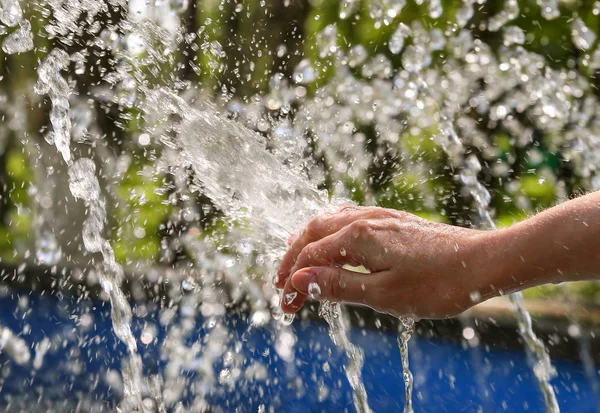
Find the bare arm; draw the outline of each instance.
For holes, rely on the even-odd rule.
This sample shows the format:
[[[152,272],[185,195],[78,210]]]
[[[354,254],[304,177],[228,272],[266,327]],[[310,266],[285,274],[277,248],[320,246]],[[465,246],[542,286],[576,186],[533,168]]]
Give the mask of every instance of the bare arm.
[[[363,304],[382,312],[398,315],[411,315],[421,318],[441,318],[455,315],[477,303],[491,297],[545,283],[591,279],[600,276],[600,192],[575,199],[550,209],[511,227],[493,232],[462,228],[427,221],[405,212],[372,207],[350,207],[335,213],[315,218],[296,239],[282,260],[275,285],[285,290],[281,308],[287,312],[295,312],[303,305],[310,282],[319,285],[322,299]],[[363,265],[371,274],[361,274],[341,268],[344,264]]]
[[[497,283],[496,290],[500,288],[510,292],[542,284],[595,279],[600,277],[600,191],[564,203],[540,213],[518,224],[490,234],[487,249],[491,251],[491,259],[498,263],[498,269],[489,283]],[[489,289],[492,294],[494,289]]]

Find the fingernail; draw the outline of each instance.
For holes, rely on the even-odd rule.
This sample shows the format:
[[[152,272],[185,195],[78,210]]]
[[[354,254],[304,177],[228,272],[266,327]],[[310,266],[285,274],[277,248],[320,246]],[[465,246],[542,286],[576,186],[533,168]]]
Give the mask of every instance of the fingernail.
[[[310,269],[304,269],[298,271],[293,274],[291,279],[292,285],[295,289],[301,293],[306,295],[308,294],[309,284],[315,280],[317,274],[314,270]]]

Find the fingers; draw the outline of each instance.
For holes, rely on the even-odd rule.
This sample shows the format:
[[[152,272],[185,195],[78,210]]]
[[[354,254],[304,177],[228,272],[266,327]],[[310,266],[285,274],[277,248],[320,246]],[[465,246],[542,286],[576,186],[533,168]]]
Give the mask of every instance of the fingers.
[[[373,306],[372,297],[377,297],[377,291],[382,290],[381,283],[383,275],[379,273],[371,274],[358,273],[337,267],[310,267],[301,269],[293,274],[290,281],[285,287],[282,302],[282,310],[287,313],[292,313],[298,311],[310,293],[315,299],[362,304]],[[286,293],[288,298],[286,301]]]
[[[357,220],[346,226],[341,230],[309,244],[304,247],[298,256],[290,272],[292,274],[305,267],[321,267],[336,266],[340,267],[345,264],[358,265],[361,263],[361,255],[365,250],[360,234],[370,229],[370,226],[366,220]],[[285,313],[296,312],[305,302],[308,289],[299,292],[292,284],[291,278],[287,277],[283,290],[281,302],[281,307]]]
[[[351,225],[344,227],[344,229],[305,246],[298,256],[289,274],[293,274],[298,270],[305,267],[314,266],[322,266],[350,264],[357,264],[358,260],[356,254],[355,245],[350,245],[347,234],[348,228],[359,226],[362,221],[355,221]],[[281,302],[281,306],[284,312],[295,312],[301,307],[306,299],[307,289],[303,291],[299,291],[293,287],[290,277],[287,277],[283,290]]]
[[[353,222],[345,227],[340,231],[305,246],[298,256],[295,263],[289,274],[295,274],[298,270],[308,267],[328,267],[338,271],[343,264],[359,265],[362,261],[360,256],[365,249],[360,247],[363,245],[359,236],[354,236],[369,227],[368,221],[364,220],[359,220]],[[302,306],[306,298],[308,291],[308,287],[301,291],[297,290],[292,283],[292,279],[288,277],[285,284],[282,297],[281,306],[284,312],[295,312]],[[349,271],[348,273],[356,274]]]
[[[308,288],[304,293],[300,292],[293,287],[290,279],[289,278],[283,289],[281,300],[281,308],[284,313],[294,313],[299,310],[307,299],[307,294]]]
[[[292,239],[291,245],[281,261],[276,280],[274,284],[277,288],[282,288],[286,282],[297,256],[307,244],[336,232],[353,220],[352,214],[328,214],[313,218],[301,233]]]
[[[291,240],[291,245],[289,249],[282,259],[274,284],[278,288],[283,288],[287,280],[291,274],[291,270],[295,263],[298,256],[305,246],[313,242],[335,233],[355,221],[367,219],[383,218],[395,216],[396,211],[389,210],[378,208],[345,206],[336,213],[324,215],[315,218],[311,221],[300,235]]]
[[[309,244],[304,247],[297,257],[293,266],[290,271],[290,275],[303,268],[307,267],[330,266],[343,266],[344,264],[369,266],[364,258],[370,246],[364,243],[364,235],[371,230],[371,224],[366,220],[358,220],[345,227],[341,230]]]

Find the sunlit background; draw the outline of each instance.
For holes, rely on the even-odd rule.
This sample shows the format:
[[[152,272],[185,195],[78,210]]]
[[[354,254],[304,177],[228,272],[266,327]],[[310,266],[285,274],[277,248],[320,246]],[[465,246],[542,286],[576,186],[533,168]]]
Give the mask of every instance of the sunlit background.
[[[327,198],[401,209],[435,221],[476,228],[504,227],[582,193],[600,189],[599,44],[600,2],[535,0],[172,0],[168,1],[122,0],[1,0],[0,5],[0,267],[7,314],[15,313],[4,339],[23,336],[32,356],[12,355],[31,372],[53,345],[59,349],[63,333],[28,341],[27,315],[46,307],[37,295],[28,300],[28,290],[58,298],[55,309],[82,330],[135,359],[135,343],[160,359],[155,367],[123,367],[115,355],[108,374],[100,366],[96,377],[85,376],[83,347],[73,347],[80,367],[69,365],[69,381],[78,375],[122,389],[96,401],[105,408],[131,396],[127,390],[141,388],[148,411],[198,406],[197,411],[233,407],[207,397],[215,388],[247,384],[234,406],[244,406],[251,380],[266,382],[264,393],[284,385],[300,398],[311,392],[322,406],[352,408],[352,397],[338,356],[338,388],[322,361],[310,380],[291,381],[302,338],[277,311],[278,297],[270,281],[285,245],[285,233],[293,233]],[[525,307],[531,310],[549,348],[584,337],[564,353],[587,364],[581,370],[597,395],[594,331],[599,319],[600,282],[584,282],[539,287],[525,291]],[[495,323],[517,332],[507,301],[499,300],[459,322],[456,353],[500,342],[498,335],[481,339]],[[273,372],[275,361],[251,364],[241,355],[245,335],[265,326],[276,326],[265,341],[286,365]],[[111,302],[116,335],[130,350],[118,347],[109,324],[99,333],[100,315],[91,316],[100,301],[106,310]],[[382,412],[403,409],[402,378],[398,373],[398,394],[376,397]],[[426,404],[426,387],[435,393],[432,377],[417,369],[415,384]],[[280,411],[296,402],[276,396],[272,404],[250,401],[253,408]],[[120,377],[128,368],[144,380],[137,388]],[[352,325],[383,327],[370,313]],[[559,397],[585,397],[567,385]],[[189,338],[200,328],[210,331],[204,341]],[[307,309],[294,326],[316,316]],[[179,380],[190,370],[203,379]],[[384,350],[398,356],[393,338]],[[438,390],[442,397],[453,394],[452,386]],[[416,331],[424,338],[430,326],[423,324]],[[524,409],[522,402],[509,402],[513,409]],[[193,146],[211,137],[211,146]],[[484,395],[484,379],[474,384]],[[308,360],[315,347],[308,340]],[[356,340],[368,347],[362,332]],[[12,376],[0,367],[6,383]],[[400,360],[390,370],[401,372]],[[457,336],[442,329],[441,337]],[[451,383],[450,373],[438,373]]]

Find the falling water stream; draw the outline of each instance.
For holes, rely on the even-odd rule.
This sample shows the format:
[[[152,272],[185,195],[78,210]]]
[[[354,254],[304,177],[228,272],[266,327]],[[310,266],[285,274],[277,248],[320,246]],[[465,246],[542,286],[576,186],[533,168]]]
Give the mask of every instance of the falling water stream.
[[[556,371],[552,365],[547,351],[542,341],[538,338],[533,330],[531,317],[527,310],[523,307],[523,296],[521,292],[517,292],[510,295],[509,297],[516,313],[519,326],[519,332],[529,351],[533,358],[533,370],[536,378],[542,391],[548,412],[559,412],[560,410],[554,390],[549,381],[556,376]],[[464,184],[468,189],[472,196],[476,205],[482,221],[482,225],[493,230],[497,229],[488,209],[489,199],[490,195],[483,185],[477,181],[477,175],[481,169],[478,162],[475,158],[469,157],[466,161],[461,177]]]
[[[73,161],[70,149],[71,124],[69,110],[69,96],[71,90],[60,72],[69,65],[69,55],[60,49],[51,52],[38,68],[39,78],[36,88],[36,93],[49,95],[52,103],[50,118],[53,128],[53,138],[56,147],[69,167],[69,187],[74,197],[83,200],[87,209],[87,216],[83,228],[83,242],[86,250],[92,253],[101,253],[103,258],[102,265],[98,267],[101,286],[110,298],[113,329],[118,338],[126,344],[129,355],[128,365],[123,368],[125,404],[123,408],[127,411],[142,411],[141,383],[142,379],[142,361],[137,352],[137,343],[131,329],[132,310],[121,288],[123,273],[121,266],[116,262],[114,252],[110,244],[103,236],[104,224],[107,218],[105,204],[101,197],[101,189],[96,174],[95,162],[88,158],[83,158]]]
[[[325,301],[321,305],[319,315],[325,319],[329,325],[329,333],[332,340],[335,344],[345,351],[349,359],[347,364],[344,368],[353,393],[354,406],[359,413],[367,413],[371,412],[368,402],[365,386],[362,380],[362,370],[364,362],[364,355],[361,349],[350,342],[348,338],[346,317],[344,312],[337,303]]]
[[[414,332],[415,321],[411,318],[400,318],[400,331],[397,339],[401,360],[405,394],[405,398],[404,413],[414,413],[412,396],[413,388],[413,376],[409,366],[409,353],[408,344],[411,337]]]
[[[561,412],[550,380],[556,376],[556,371],[552,364],[543,342],[538,338],[533,330],[531,316],[523,306],[523,296],[520,291],[509,295],[510,301],[516,313],[519,327],[519,332],[533,360],[533,371],[544,397],[547,412]],[[496,231],[496,225],[490,214],[489,205],[491,197],[488,191],[478,180],[478,175],[481,170],[481,165],[475,156],[469,156],[464,161],[460,175],[461,182],[468,191],[473,200],[480,218],[480,227]],[[447,114],[446,108],[441,108],[441,133],[446,135],[444,142],[444,149],[455,163],[460,163],[464,154],[463,147],[454,130],[451,119]],[[426,84],[423,89],[427,90]]]
[[[371,0],[363,11],[360,0],[342,0],[337,11],[342,22],[356,21],[364,10],[377,28],[391,27],[386,53],[371,54],[362,44],[339,45],[343,35],[334,23],[326,25],[316,36],[318,63],[303,57],[289,80],[279,73],[270,73],[268,91],[245,102],[231,97],[210,99],[175,74],[164,73],[179,45],[197,45],[212,71],[222,70],[219,61],[227,56],[218,40],[201,40],[219,25],[207,17],[197,33],[187,33],[178,20],[189,7],[189,1],[154,2],[152,6],[121,0],[50,0],[35,2],[44,15],[55,18],[43,28],[50,39],[58,39],[37,64],[36,94],[50,99],[48,130],[43,132],[45,141],[53,144],[66,165],[69,192],[86,206],[80,235],[87,259],[111,305],[112,330],[128,351],[121,368],[123,394],[120,411],[150,411],[148,396],[159,413],[173,407],[180,412],[189,391],[198,411],[210,410],[209,392],[217,385],[235,387],[238,377],[264,377],[264,367],[257,362],[242,373],[241,341],[236,343],[224,321],[231,297],[237,306],[246,299],[249,325],[262,328],[274,318],[274,347],[290,378],[295,374],[293,317],[280,313],[278,292],[268,283],[292,233],[336,203],[350,199],[360,185],[349,191],[347,181],[368,182],[373,158],[409,162],[393,150],[403,133],[435,141],[443,151],[467,199],[471,199],[478,227],[496,230],[490,192],[479,178],[483,168],[479,157],[466,148],[477,147],[488,164],[499,158],[473,119],[480,117],[491,124],[503,123],[520,148],[532,143],[533,128],[521,124],[520,115],[529,115],[539,130],[552,134],[564,133],[572,163],[599,188],[600,124],[594,120],[599,104],[588,92],[588,81],[572,71],[551,69],[542,56],[525,50],[526,32],[510,23],[521,13],[517,0],[508,0],[477,29],[502,33],[502,43],[496,54],[466,26],[486,0],[463,0],[447,28],[427,27],[417,21],[409,25],[399,20],[407,1]],[[114,189],[95,160],[103,158],[101,136],[73,139],[84,128],[94,135],[90,111],[79,94],[70,68],[79,76],[94,65],[82,46],[78,51],[71,40],[87,27],[94,40],[114,61],[116,70],[103,77],[109,87],[89,93],[94,99],[117,102],[128,114],[119,120],[137,125],[136,139],[143,148],[153,145],[159,148],[150,165],[137,173],[147,178],[170,176],[165,204],[182,206],[185,229],[159,247],[165,256],[186,255],[193,265],[172,267],[159,317],[167,338],[160,351],[166,366],[164,375],[146,375],[132,327],[133,316],[147,310],[133,307],[121,287],[126,275],[106,232]],[[318,314],[328,323],[330,339],[347,355],[344,368],[357,412],[371,412],[362,375],[364,351],[349,340],[349,318],[340,303],[323,301]],[[543,343],[533,331],[531,317],[522,304],[522,293],[509,295],[548,413],[560,411],[550,380],[557,375]],[[32,52],[38,28],[27,19],[18,0],[1,0],[2,49],[7,55]],[[414,319],[400,318],[398,339],[405,400],[404,413],[413,413],[413,376],[409,367],[409,341],[415,329]],[[199,237],[200,229],[195,225],[202,213],[191,200],[201,192],[221,214],[228,232],[217,240]],[[573,43],[586,54],[581,65],[600,69],[600,49],[592,50],[597,37],[576,14],[570,24]],[[21,337],[0,325],[0,348],[23,366],[33,358]],[[542,19],[553,20],[559,16],[557,1],[538,1],[537,6]],[[444,13],[444,1],[419,0],[432,22]],[[120,10],[122,20],[103,29],[96,16],[110,10]],[[384,143],[369,154],[365,130],[370,129]],[[139,338],[147,347],[158,334],[147,324]],[[427,180],[436,174],[421,161],[412,166]],[[238,2],[234,12],[252,14],[265,5],[261,1],[253,11]],[[180,378],[188,371],[200,372],[193,386]],[[190,339],[200,326],[207,336],[190,345]],[[44,251],[59,248],[55,238],[44,240]],[[114,163],[114,182],[123,177],[119,161]],[[320,71],[327,72],[328,82],[315,87]],[[310,285],[309,296],[319,301],[318,285]],[[376,195],[366,192],[363,202],[376,205]],[[39,364],[48,343],[36,346]],[[582,360],[592,360],[587,346],[582,346]],[[51,214],[46,210],[40,228],[48,226]],[[325,181],[331,181],[330,192],[317,189]],[[429,194],[423,202],[435,205],[435,194]],[[150,278],[156,273],[144,266],[140,271]],[[89,155],[74,146],[74,142],[89,149]],[[433,63],[444,50],[444,63]],[[213,368],[217,360],[224,360],[218,372]],[[202,326],[195,325],[197,314],[203,317]],[[53,232],[39,229],[40,238]],[[498,174],[507,173],[498,162]]]

